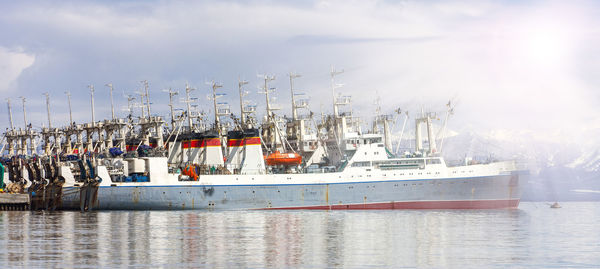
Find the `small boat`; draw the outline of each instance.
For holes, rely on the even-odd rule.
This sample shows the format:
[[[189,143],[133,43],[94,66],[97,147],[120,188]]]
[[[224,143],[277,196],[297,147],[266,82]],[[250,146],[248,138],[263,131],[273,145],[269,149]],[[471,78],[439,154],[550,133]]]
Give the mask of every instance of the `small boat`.
[[[280,153],[279,151],[275,151],[275,152],[268,155],[265,159],[266,164],[270,166],[275,166],[279,165],[290,166],[300,165],[302,161],[302,157],[297,153]]]
[[[561,206],[556,202],[549,207],[551,208],[556,208],[554,209],[558,208],[561,208]]]

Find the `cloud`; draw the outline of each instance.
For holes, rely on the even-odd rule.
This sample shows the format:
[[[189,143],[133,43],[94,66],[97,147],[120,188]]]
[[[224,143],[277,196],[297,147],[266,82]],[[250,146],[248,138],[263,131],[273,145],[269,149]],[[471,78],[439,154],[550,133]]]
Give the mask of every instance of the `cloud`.
[[[293,37],[288,40],[289,43],[297,45],[308,45],[331,44],[344,44],[365,43],[378,43],[382,42],[389,43],[408,43],[423,42],[430,41],[436,39],[436,37],[403,38],[366,38],[348,37],[336,36],[314,35],[299,35]]]
[[[541,132],[558,129],[578,130],[579,126],[598,123],[589,119],[600,112],[600,95],[595,92],[600,76],[589,70],[598,70],[600,41],[594,29],[598,29],[598,3],[581,1],[578,5],[557,1],[512,3],[493,1],[319,1],[296,3],[283,3],[272,1],[139,1],[117,2],[86,1],[58,3],[43,2],[4,4],[5,13],[0,16],[0,30],[5,34],[0,46],[21,48],[35,57],[35,68],[24,74],[15,89],[31,94],[30,99],[41,98],[42,91],[51,91],[57,114],[66,112],[63,90],[70,89],[73,94],[74,111],[80,111],[77,121],[89,120],[89,101],[88,84],[95,84],[97,88],[97,117],[109,117],[108,92],[101,86],[111,81],[117,90],[131,93],[140,88],[139,80],[150,80],[153,111],[167,113],[163,88],[182,89],[187,80],[198,89],[193,95],[201,97],[203,110],[208,111],[205,81],[215,80],[223,83],[232,107],[237,107],[237,78],[241,77],[252,81],[246,88],[253,93],[248,97],[263,107],[264,97],[256,94],[257,73],[275,73],[279,79],[274,82],[283,112],[289,114],[289,83],[285,74],[294,70],[304,75],[295,83],[311,96],[311,109],[318,113],[322,104],[325,112],[331,111],[331,93],[328,72],[331,64],[347,71],[335,80],[345,84],[340,93],[354,95],[353,110],[363,116],[363,122],[368,123],[374,111],[373,101],[380,95],[384,111],[390,112],[399,106],[417,113],[421,108],[442,111],[448,99],[455,99],[458,105],[449,127],[456,130],[477,129],[528,129]],[[126,105],[126,98],[115,98],[118,107]]]
[[[35,61],[35,56],[23,52],[23,49],[19,48],[11,50],[11,49],[0,47],[0,92],[14,92],[16,89],[16,83],[19,77],[24,70],[29,67],[33,65]]]

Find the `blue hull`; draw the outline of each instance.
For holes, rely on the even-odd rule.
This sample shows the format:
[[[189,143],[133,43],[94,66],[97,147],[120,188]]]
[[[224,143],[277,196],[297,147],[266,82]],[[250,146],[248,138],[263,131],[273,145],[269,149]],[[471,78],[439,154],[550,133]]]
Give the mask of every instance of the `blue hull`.
[[[182,210],[199,209],[222,210],[259,209],[412,209],[477,208],[514,208],[518,206],[521,193],[519,173],[514,172],[510,175],[480,177],[435,179],[373,181],[327,184],[288,184],[266,185],[205,185],[183,186],[129,186],[99,187],[97,199],[92,205],[92,210]],[[80,210],[80,196],[79,187],[72,187],[63,189],[62,209]]]

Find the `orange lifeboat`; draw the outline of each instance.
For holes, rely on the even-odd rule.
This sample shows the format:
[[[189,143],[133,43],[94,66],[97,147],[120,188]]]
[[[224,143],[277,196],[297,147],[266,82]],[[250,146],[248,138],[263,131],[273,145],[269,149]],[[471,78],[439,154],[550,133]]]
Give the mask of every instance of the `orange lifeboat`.
[[[183,174],[190,177],[191,178],[195,181],[199,180],[198,179],[198,175],[196,171],[196,166],[194,165],[187,165],[183,170]]]
[[[295,153],[280,153],[279,151],[275,151],[275,152],[267,156],[265,159],[266,164],[270,166],[284,165],[285,166],[293,166],[301,164],[302,160],[302,158],[299,154]]]

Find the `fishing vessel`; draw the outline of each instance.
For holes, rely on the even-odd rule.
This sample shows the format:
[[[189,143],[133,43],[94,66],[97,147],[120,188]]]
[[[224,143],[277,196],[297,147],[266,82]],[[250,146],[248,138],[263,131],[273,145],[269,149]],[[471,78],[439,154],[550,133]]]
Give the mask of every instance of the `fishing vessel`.
[[[312,112],[302,114],[301,110],[309,111],[308,102],[294,90],[293,81],[300,75],[289,73],[292,102],[292,118],[281,117],[271,102],[273,76],[263,76],[266,111],[264,119],[260,124],[254,115],[256,107],[243,100],[246,81],[239,81],[240,117],[233,116],[227,103],[219,102],[221,84],[211,83],[214,119],[210,125],[203,114],[193,111],[192,87],[186,85],[184,102],[188,109],[180,115],[174,113],[172,98],[179,93],[169,90],[171,120],[168,128],[163,117],[151,115],[147,81],[140,98],[141,112],[137,121],[131,116],[126,119],[115,118],[113,106],[111,119],[96,122],[94,116],[94,87],[90,86],[92,114],[92,122],[84,124],[71,124],[62,128],[51,128],[49,99],[47,94],[48,126],[38,133],[30,127],[23,129],[14,128],[9,100],[10,129],[6,132],[3,164],[8,172],[3,176],[7,191],[30,193],[35,204],[32,208],[82,210],[156,210],[191,209],[226,210],[318,209],[322,210],[379,209],[489,209],[518,207],[525,170],[518,168],[514,160],[474,164],[448,165],[439,152],[432,121],[437,117],[431,113],[423,113],[415,119],[414,151],[398,154],[392,149],[390,124],[395,116],[376,114],[372,130],[363,131],[357,118],[349,111],[340,110],[351,102],[350,97],[336,94],[335,76],[342,73],[331,69],[331,82],[333,113],[316,120]],[[38,155],[34,143],[39,138],[43,152]],[[23,98],[23,110],[26,127],[25,101]],[[112,104],[112,84],[106,84],[110,88]]]

